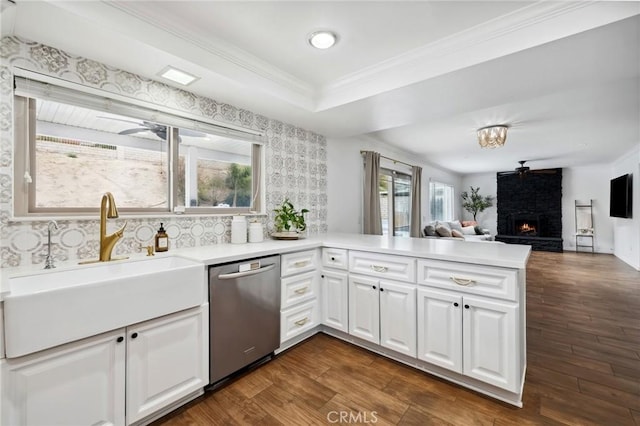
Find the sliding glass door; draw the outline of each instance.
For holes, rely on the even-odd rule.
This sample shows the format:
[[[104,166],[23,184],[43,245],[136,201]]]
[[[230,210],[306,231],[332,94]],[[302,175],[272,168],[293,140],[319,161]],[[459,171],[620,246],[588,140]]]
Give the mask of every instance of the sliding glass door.
[[[410,175],[387,169],[380,169],[379,187],[380,203],[382,222],[383,235],[388,235],[409,237],[410,233],[411,186],[411,177]]]

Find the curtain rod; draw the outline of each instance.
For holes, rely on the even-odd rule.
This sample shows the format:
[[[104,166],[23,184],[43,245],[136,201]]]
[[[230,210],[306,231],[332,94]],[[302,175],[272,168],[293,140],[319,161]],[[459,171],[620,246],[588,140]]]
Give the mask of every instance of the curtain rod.
[[[400,163],[405,165],[409,167],[414,167],[414,166],[408,163],[398,160],[396,160],[386,156],[380,154],[380,157],[391,161],[395,163]],[[366,153],[368,151],[362,150],[360,152],[361,156],[362,155]]]

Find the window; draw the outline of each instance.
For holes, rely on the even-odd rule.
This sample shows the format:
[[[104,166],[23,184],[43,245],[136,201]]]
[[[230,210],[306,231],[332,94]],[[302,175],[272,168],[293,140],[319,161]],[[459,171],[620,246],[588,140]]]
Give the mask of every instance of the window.
[[[454,220],[454,211],[453,206],[454,194],[454,190],[453,186],[447,184],[435,182],[430,182],[429,187],[429,192],[430,212],[431,220],[450,221]]]
[[[379,184],[380,204],[382,221],[383,235],[389,235],[390,229],[393,236],[400,236],[409,237],[410,233],[411,186],[411,176],[406,174],[391,170],[382,168],[380,171]]]
[[[155,111],[150,115],[160,119],[152,121],[146,108],[123,104],[119,109],[109,102],[109,111],[101,107],[105,99],[59,87],[59,97],[38,89],[37,82],[19,80],[17,76],[15,101],[16,115],[16,215],[55,213],[73,214],[95,211],[104,192],[112,192],[119,209],[125,212],[168,212],[177,207],[184,207],[187,213],[229,213],[259,211],[261,180],[261,145],[238,137],[239,131],[218,131],[215,125],[195,122]],[[256,136],[247,133],[248,139]]]

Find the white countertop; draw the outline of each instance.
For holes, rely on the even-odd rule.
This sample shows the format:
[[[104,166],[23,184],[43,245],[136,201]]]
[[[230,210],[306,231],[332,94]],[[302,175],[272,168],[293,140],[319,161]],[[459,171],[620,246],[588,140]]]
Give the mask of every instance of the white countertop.
[[[357,234],[346,234],[330,233],[297,240],[268,240],[258,243],[234,244],[224,244],[171,250],[165,253],[159,253],[155,256],[167,256],[171,255],[183,257],[209,265],[224,263],[251,258],[323,247],[331,247],[432,259],[452,261],[515,269],[525,269],[531,250],[530,246],[497,243],[431,239],[378,236]],[[3,269],[0,273],[0,301],[10,290],[10,278],[14,276],[37,273],[45,274],[49,272],[38,267]],[[77,268],[91,267],[91,265],[80,266],[71,262],[59,262],[55,271]],[[130,258],[139,260],[144,258],[144,254],[134,254]]]

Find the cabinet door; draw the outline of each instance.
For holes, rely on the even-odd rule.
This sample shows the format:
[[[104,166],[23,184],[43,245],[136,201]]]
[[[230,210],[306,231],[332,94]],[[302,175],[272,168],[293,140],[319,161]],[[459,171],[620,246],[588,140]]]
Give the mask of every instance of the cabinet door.
[[[414,357],[416,356],[416,286],[382,280],[380,280],[380,344],[383,346],[401,353]]]
[[[3,402],[1,423],[7,425],[47,426],[52,425],[125,425],[125,352],[124,329],[114,331],[16,359],[7,359],[2,362],[2,382]]]
[[[349,334],[374,343],[379,345],[379,297],[378,280],[370,278],[353,275],[349,275]]]
[[[431,363],[462,374],[462,297],[458,295],[419,287],[418,292],[417,326],[418,334],[418,358]]]
[[[519,378],[517,368],[520,355],[515,326],[518,320],[518,306],[514,303],[493,301],[472,297],[465,296],[463,300],[464,305],[463,314],[463,320],[464,374],[490,384],[515,392],[519,391]]]
[[[208,304],[203,306],[145,322],[127,328],[128,349],[127,357],[127,425],[135,422],[208,385]]]
[[[321,289],[321,309],[322,323],[327,326],[337,329],[346,333],[349,333],[348,324],[348,274],[326,270],[322,272]]]

